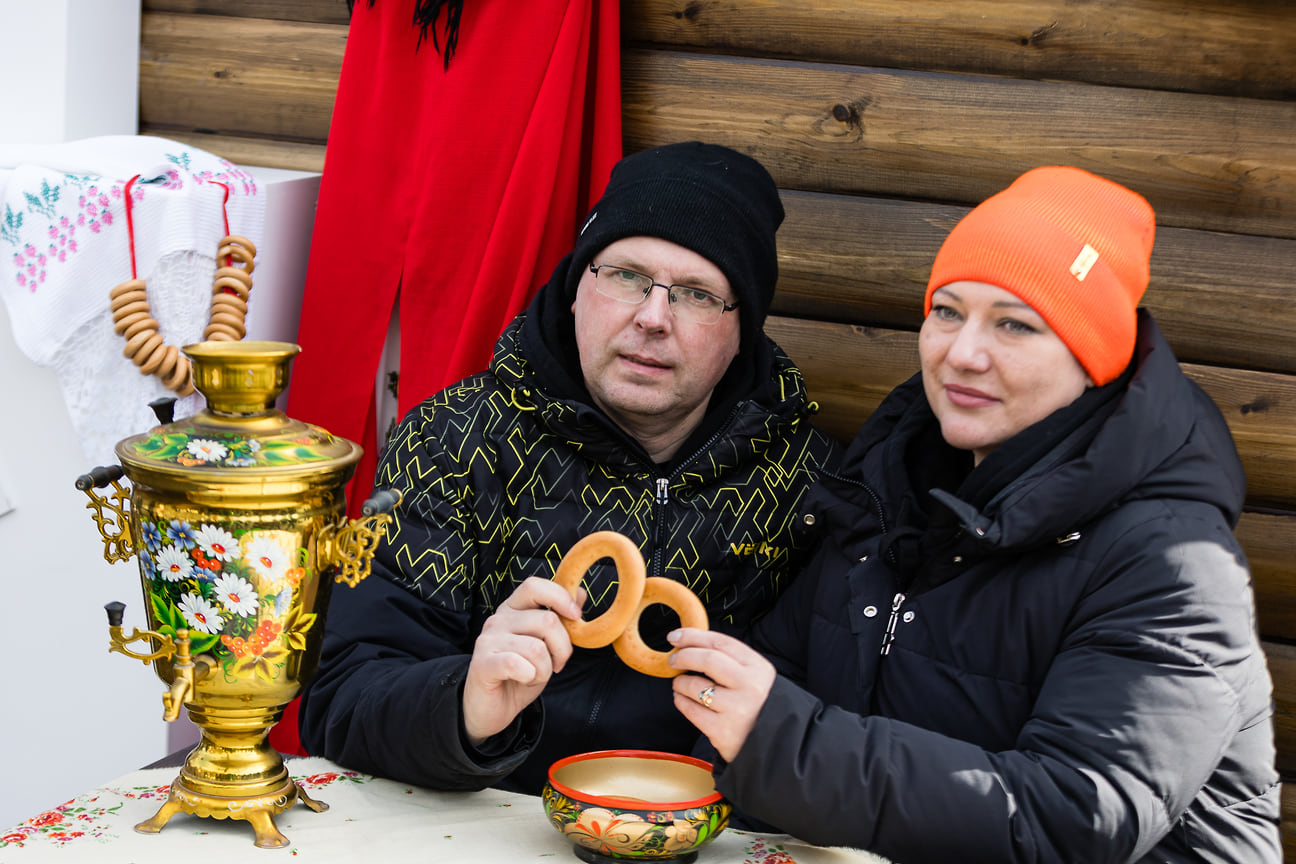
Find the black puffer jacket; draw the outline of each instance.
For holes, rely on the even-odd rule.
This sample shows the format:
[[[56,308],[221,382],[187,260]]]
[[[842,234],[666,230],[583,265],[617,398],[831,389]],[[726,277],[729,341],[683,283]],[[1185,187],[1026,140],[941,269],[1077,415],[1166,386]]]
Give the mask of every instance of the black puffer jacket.
[[[844,479],[828,478],[807,503],[830,534],[815,562],[756,628],[755,643],[775,658],[782,674],[735,762],[718,768],[719,788],[747,812],[814,843],[863,847],[905,864],[933,862],[1279,862],[1278,778],[1275,774],[1270,680],[1257,639],[1249,570],[1231,531],[1243,502],[1244,480],[1227,427],[1210,399],[1185,378],[1150,317],[1142,312],[1134,370],[1002,445],[973,471],[941,439],[918,377],[899,388],[869,421],[848,453]]]
[[[499,340],[491,370],[447,388],[410,413],[394,434],[378,469],[377,484],[404,490],[395,525],[377,551],[371,576],[354,589],[337,588],[329,611],[320,672],[302,699],[300,727],[306,750],[358,769],[434,788],[471,789],[494,785],[538,793],[551,762],[574,752],[630,746],[690,753],[698,733],[672,706],[669,680],[650,678],[627,668],[609,649],[579,650],[513,727],[473,752],[461,737],[461,685],[481,624],[525,577],[551,577],[563,555],[579,538],[601,529],[622,532],[639,545],[652,574],[685,582],[703,599],[713,627],[740,634],[765,611],[806,562],[814,540],[797,511],[821,464],[836,458],[837,446],[810,423],[811,408],[800,373],[769,340],[744,352],[714,398],[707,419],[670,465],[654,465],[641,448],[588,403],[572,347],[570,301],[544,294]],[[611,605],[615,572],[603,561],[587,577],[594,617]],[[645,640],[662,648],[674,617],[657,605],[646,611],[640,624]]]

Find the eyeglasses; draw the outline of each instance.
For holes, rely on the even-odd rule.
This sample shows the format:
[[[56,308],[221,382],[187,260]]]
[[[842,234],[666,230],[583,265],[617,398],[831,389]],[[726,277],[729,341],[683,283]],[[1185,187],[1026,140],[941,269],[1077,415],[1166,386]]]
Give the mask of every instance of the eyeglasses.
[[[624,303],[637,305],[645,301],[655,286],[667,291],[670,310],[677,319],[703,325],[714,325],[720,320],[723,314],[738,308],[739,303],[727,304],[719,297],[701,289],[680,285],[667,285],[656,283],[647,275],[623,268],[610,265],[595,265],[591,262],[588,267],[595,278],[595,288],[601,295]]]

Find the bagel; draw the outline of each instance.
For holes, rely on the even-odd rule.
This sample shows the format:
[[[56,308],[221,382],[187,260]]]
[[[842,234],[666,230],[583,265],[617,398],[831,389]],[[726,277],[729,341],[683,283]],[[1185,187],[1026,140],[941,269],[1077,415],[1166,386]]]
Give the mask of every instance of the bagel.
[[[562,619],[573,644],[579,647],[590,648],[605,647],[617,639],[631,619],[642,596],[645,579],[645,565],[640,551],[627,536],[612,531],[601,531],[587,535],[572,546],[561,561],[553,578],[560,585],[575,599],[578,586],[591,565],[602,558],[611,558],[616,566],[619,584],[612,606],[604,613],[591,621]]]
[[[682,626],[700,629],[709,629],[708,617],[704,605],[685,584],[661,577],[646,578],[643,594],[630,622],[612,644],[615,652],[628,666],[648,675],[664,678],[674,677],[682,673],[669,665],[668,658],[673,651],[659,651],[651,648],[643,641],[639,629],[639,619],[644,610],[654,604],[666,605],[678,615]]]

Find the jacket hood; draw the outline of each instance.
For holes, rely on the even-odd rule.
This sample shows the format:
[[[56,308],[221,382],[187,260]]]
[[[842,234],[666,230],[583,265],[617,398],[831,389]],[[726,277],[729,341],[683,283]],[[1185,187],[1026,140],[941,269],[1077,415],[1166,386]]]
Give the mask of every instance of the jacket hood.
[[[1123,502],[1149,498],[1169,498],[1198,501],[1217,507],[1231,526],[1237,523],[1245,496],[1245,476],[1226,422],[1210,398],[1184,375],[1151,315],[1140,309],[1137,344],[1127,379],[1118,380],[1113,398],[1095,400],[1095,408],[1065,424],[1056,423],[1057,414],[1021,432],[990,455],[966,479],[956,493],[937,489],[931,495],[956,515],[963,528],[989,546],[1001,548],[1031,546],[1070,534]],[[863,459],[881,459],[897,468],[886,475],[898,484],[912,484],[919,475],[920,460],[936,457],[928,447],[912,447],[921,435],[952,452],[930,429],[936,423],[923,392],[920,375],[897,389],[879,411],[879,428],[868,422],[853,450]],[[1027,463],[1011,465],[1008,479],[990,490],[983,503],[973,504],[967,491],[989,474],[1004,475],[1005,460],[1023,452],[1031,454]],[[910,489],[886,489],[888,501],[905,501]],[[893,521],[906,522],[902,514],[892,514]]]

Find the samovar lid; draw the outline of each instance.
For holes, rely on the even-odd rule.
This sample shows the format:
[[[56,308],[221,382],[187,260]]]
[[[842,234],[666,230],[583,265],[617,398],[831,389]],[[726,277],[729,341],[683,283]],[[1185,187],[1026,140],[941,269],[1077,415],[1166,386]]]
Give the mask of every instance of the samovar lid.
[[[287,387],[291,360],[301,351],[298,345],[280,342],[211,341],[185,346],[182,350],[192,363],[194,387],[206,398],[207,407],[192,416],[164,424],[118,442],[114,450],[131,480],[166,478],[180,483],[189,478],[241,483],[272,475],[344,472],[347,480],[363,452],[359,446],[319,427],[289,418],[274,407],[278,395]]]

